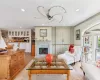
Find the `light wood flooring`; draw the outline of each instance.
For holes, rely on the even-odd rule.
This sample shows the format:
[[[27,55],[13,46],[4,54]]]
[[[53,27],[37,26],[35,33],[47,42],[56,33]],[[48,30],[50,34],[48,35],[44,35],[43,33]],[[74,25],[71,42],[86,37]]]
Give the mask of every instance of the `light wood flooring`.
[[[31,53],[25,53],[25,61],[26,65],[35,57],[31,56]]]

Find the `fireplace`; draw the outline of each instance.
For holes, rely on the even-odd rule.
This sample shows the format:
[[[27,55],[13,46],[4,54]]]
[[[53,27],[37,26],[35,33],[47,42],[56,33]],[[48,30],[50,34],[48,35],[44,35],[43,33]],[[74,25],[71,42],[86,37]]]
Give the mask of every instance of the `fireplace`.
[[[48,48],[39,48],[39,52],[40,56],[42,54],[48,54]]]
[[[35,56],[40,57],[40,56],[44,56],[49,53],[50,55],[52,52],[52,46],[50,41],[36,41],[35,44],[36,42],[35,47],[36,47],[35,50]]]

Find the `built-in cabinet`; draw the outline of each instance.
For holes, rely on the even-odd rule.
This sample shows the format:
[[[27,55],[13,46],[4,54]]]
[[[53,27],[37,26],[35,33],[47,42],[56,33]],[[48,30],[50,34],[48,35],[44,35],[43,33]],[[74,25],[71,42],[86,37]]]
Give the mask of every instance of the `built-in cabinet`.
[[[30,35],[30,30],[9,30],[8,32],[8,36],[11,37],[20,37],[18,36],[23,37],[29,37]]]
[[[75,33],[71,32],[72,31],[70,27],[52,27],[52,52],[53,54],[57,53],[58,54],[63,53],[68,50],[69,45],[72,44],[73,44],[71,39],[73,39],[71,38],[75,36],[71,35]]]
[[[31,52],[31,29],[17,29],[13,30],[8,30],[8,39],[9,37],[8,42],[10,44],[14,44],[14,47],[17,47],[19,42],[20,42],[20,47],[18,48],[23,49],[25,49],[25,52]]]
[[[20,30],[18,29],[14,30],[8,30],[8,31],[9,42],[29,42],[30,40],[31,35],[31,31],[26,29],[27,30],[23,29]]]
[[[56,27],[56,37],[55,35],[56,40],[56,44],[70,44],[70,28],[62,27]]]

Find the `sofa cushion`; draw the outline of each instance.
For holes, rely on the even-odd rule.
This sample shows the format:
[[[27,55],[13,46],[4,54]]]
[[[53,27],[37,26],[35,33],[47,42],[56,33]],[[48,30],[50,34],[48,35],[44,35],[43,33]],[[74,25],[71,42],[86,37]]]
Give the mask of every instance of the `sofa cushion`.
[[[94,65],[86,63],[83,62],[82,64],[82,68],[86,75],[87,77],[88,75],[88,79],[91,80],[100,80],[100,69],[98,68]]]

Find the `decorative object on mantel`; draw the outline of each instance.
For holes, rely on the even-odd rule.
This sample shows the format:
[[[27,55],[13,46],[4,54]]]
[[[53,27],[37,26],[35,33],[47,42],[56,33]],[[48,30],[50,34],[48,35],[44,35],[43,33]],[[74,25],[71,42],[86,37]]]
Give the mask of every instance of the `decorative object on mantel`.
[[[80,29],[79,29],[77,30],[76,31],[76,40],[80,40]]]
[[[40,37],[43,37],[43,41],[45,36],[46,38],[47,36],[47,29],[40,29]]]
[[[43,6],[39,6],[38,5],[37,10],[40,14],[46,18],[51,22],[57,19],[54,18],[58,16],[62,18],[58,21],[59,23],[62,22],[63,18],[63,17],[62,13],[66,13],[66,11],[64,7],[60,6],[53,6],[47,10],[47,13],[45,10],[45,12],[41,12],[40,9],[42,9],[44,11],[44,7]],[[59,8],[59,12],[57,14],[55,10],[56,9],[57,11],[57,8]],[[42,19],[40,18],[34,17],[37,19]],[[52,11],[52,15],[51,13]],[[63,11],[60,11],[61,10]],[[54,14],[54,12],[55,12],[55,13]],[[49,23],[49,22],[48,21],[48,23]]]
[[[47,29],[40,29],[40,37],[47,37]]]
[[[50,54],[47,54],[46,57],[46,61],[48,66],[50,66],[52,62],[53,58],[54,57]]]

